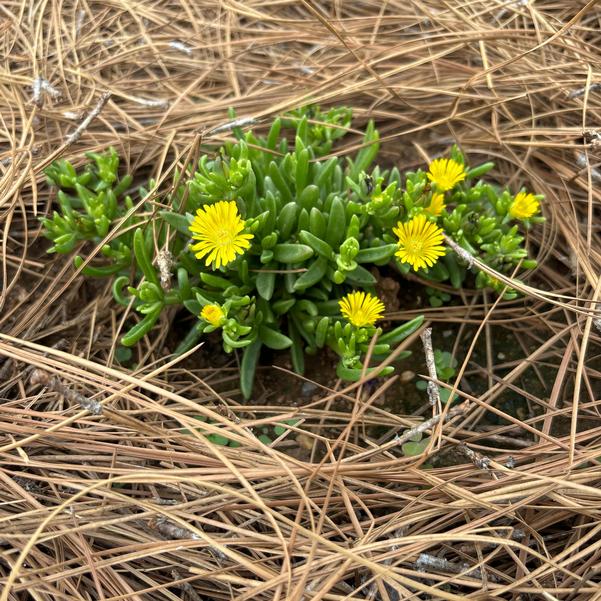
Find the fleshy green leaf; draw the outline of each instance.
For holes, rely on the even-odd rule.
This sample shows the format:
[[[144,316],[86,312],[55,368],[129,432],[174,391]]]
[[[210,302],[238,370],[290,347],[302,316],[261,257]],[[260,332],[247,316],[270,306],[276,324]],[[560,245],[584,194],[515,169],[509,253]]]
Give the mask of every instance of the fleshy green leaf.
[[[286,243],[284,244],[277,244],[273,250],[273,256],[275,260],[281,263],[295,264],[303,262],[312,257],[314,253],[312,248],[303,244],[290,244]]]

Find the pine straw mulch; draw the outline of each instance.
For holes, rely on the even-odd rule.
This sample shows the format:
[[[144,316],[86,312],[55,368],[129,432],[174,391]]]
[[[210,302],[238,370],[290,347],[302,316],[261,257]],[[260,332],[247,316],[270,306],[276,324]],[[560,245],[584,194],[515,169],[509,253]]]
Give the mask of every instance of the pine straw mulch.
[[[302,599],[601,599],[601,445],[599,323],[591,312],[601,293],[599,232],[601,109],[599,58],[601,11],[596,1],[404,0],[338,2],[158,0],[140,3],[5,0],[0,7],[1,57],[0,217],[2,229],[0,466],[0,600]],[[216,143],[230,134],[210,131],[226,122],[228,106],[261,124],[272,115],[308,102],[352,105],[358,125],[375,118],[384,139],[382,159],[409,169],[446,150],[456,139],[473,162],[493,158],[496,180],[545,194],[546,224],[528,234],[528,247],[541,261],[518,302],[497,302],[495,296],[467,291],[452,307],[424,310],[436,335],[452,325],[463,380],[458,378],[459,410],[433,425],[431,449],[419,458],[403,458],[393,436],[431,417],[428,404],[412,415],[378,403],[382,389],[399,381],[348,386],[325,381],[310,400],[265,389],[251,405],[243,406],[236,388],[235,362],[216,368],[207,346],[178,365],[169,354],[169,325],[166,321],[136,351],[136,370],[121,369],[112,360],[125,315],[112,301],[106,282],[87,282],[73,270],[70,258],[46,255],[37,217],[50,210],[52,198],[41,170],[57,155],[81,162],[83,152],[116,146],[128,169],[142,179],[153,175],[164,192],[176,168],[197,154],[200,141]],[[237,449],[214,446],[191,430],[200,414],[241,444]],[[250,429],[285,418],[300,419],[279,441],[265,447]],[[103,110],[86,126],[77,126],[97,104]],[[403,320],[422,310],[413,306],[392,316]],[[354,135],[337,152],[345,153],[359,144]],[[38,90],[31,89],[36,77],[49,81]]]

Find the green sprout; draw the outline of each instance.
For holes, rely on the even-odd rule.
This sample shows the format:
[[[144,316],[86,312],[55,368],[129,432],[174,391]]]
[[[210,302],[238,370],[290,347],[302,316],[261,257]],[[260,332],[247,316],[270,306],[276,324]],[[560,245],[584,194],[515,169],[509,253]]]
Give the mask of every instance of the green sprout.
[[[271,445],[274,441],[282,436],[291,432],[287,426],[296,426],[301,420],[293,418],[279,421],[272,426],[268,425],[262,425],[255,433],[256,438],[266,445]],[[240,443],[219,433],[209,433],[201,427],[194,428],[195,432],[204,435],[207,440],[212,443],[219,446],[227,446],[231,448],[241,447]],[[213,421],[204,416],[197,415],[193,418],[204,423],[214,424]],[[188,434],[192,434],[191,430],[185,428],[181,433]]]
[[[436,369],[437,377],[441,382],[449,382],[456,374],[457,361],[450,352],[434,349],[434,361]],[[450,399],[451,391],[446,388],[439,388],[439,395],[442,402],[446,404]],[[416,383],[416,388],[423,391],[427,390],[428,382],[421,380]],[[457,399],[457,395],[453,395],[453,400]]]

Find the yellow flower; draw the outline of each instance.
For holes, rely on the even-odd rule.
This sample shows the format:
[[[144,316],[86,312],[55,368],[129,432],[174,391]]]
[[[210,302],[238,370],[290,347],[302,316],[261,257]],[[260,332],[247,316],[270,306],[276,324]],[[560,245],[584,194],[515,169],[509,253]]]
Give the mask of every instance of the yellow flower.
[[[534,215],[539,211],[539,201],[535,198],[533,194],[524,192],[519,192],[515,197],[509,209],[509,213],[511,217],[522,220],[524,219],[528,219]]]
[[[440,256],[445,256],[445,248],[441,245],[443,241],[443,230],[428,220],[424,214],[422,212],[406,223],[399,222],[393,232],[399,237],[398,250],[395,254],[404,263],[409,263],[415,271],[422,267],[430,267],[434,265]]]
[[[446,206],[444,202],[444,196],[441,192],[433,195],[431,200],[429,206],[425,208],[425,212],[432,216],[438,216],[445,210]]]
[[[246,224],[238,213],[236,203],[232,201],[220,201],[214,204],[199,209],[189,229],[192,233],[192,238],[200,241],[190,247],[198,259],[205,257],[205,265],[217,268],[224,266],[234,261],[237,255],[241,254],[250,247],[250,241],[254,235],[242,233]]]
[[[446,159],[440,158],[433,161],[429,167],[429,171],[427,175],[429,180],[436,184],[437,188],[443,192],[452,189],[458,183],[464,180],[466,176],[464,166],[452,159]]]
[[[222,323],[225,317],[224,313],[220,306],[212,304],[203,307],[201,312],[200,317],[211,325],[215,327],[219,327]]]
[[[362,291],[355,291],[348,294],[342,299],[339,302],[340,309],[343,316],[353,325],[359,327],[374,325],[375,321],[381,318],[385,308],[382,302],[375,296]]]

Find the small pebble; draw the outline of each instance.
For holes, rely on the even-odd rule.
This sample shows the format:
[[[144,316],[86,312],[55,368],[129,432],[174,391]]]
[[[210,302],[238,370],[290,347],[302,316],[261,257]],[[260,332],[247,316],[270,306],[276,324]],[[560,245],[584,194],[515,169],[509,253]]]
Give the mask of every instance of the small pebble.
[[[301,389],[301,393],[304,397],[308,397],[315,393],[318,389],[319,388],[315,383],[311,382],[304,382],[302,385]]]
[[[504,360],[506,357],[505,353],[501,352],[500,351],[497,355],[498,359],[500,360]]]
[[[403,371],[400,375],[400,381],[403,383],[408,383],[412,381],[415,377],[415,372],[414,372],[410,370],[405,370],[407,371]]]

